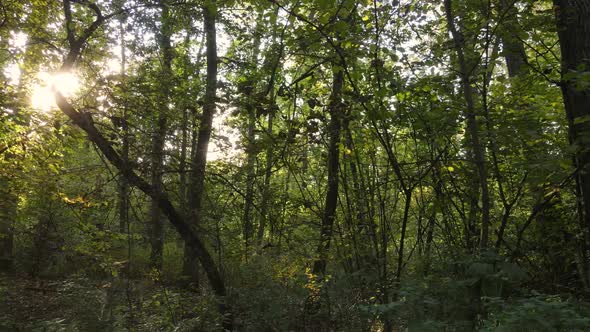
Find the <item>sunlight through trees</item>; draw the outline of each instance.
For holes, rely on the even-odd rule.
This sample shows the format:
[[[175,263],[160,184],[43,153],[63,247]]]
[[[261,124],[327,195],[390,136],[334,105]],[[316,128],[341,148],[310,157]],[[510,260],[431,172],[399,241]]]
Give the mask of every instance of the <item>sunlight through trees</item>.
[[[15,331],[493,331],[585,331],[590,325],[590,0],[398,0],[263,0],[241,1],[201,0],[0,0],[0,330]]]

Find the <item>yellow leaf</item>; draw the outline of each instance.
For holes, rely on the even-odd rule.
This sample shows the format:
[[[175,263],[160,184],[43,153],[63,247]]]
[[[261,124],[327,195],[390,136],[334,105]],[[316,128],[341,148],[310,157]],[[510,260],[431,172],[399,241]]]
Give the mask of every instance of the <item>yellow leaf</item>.
[[[362,21],[365,22],[369,20],[369,16],[367,15],[366,15],[362,17]]]
[[[447,169],[449,172],[454,172],[454,167],[450,166],[448,166]]]

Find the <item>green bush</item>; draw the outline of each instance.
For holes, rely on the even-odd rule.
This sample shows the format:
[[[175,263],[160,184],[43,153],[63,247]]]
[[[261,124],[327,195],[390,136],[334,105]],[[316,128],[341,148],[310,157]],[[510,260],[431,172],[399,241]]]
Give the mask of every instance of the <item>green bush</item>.
[[[483,331],[537,331],[541,332],[574,331],[587,331],[590,327],[590,308],[583,306],[576,301],[571,299],[565,300],[558,296],[553,296],[537,294],[530,297],[518,299],[511,301],[504,301],[498,298],[488,299],[488,316],[484,323]]]

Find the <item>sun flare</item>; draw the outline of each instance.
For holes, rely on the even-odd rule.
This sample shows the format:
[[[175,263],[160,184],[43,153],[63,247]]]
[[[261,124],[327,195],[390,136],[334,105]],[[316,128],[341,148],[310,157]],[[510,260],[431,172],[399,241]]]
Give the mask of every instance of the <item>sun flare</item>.
[[[43,111],[48,111],[55,107],[56,107],[54,93],[53,94],[54,89],[67,97],[71,97],[77,93],[80,87],[79,81],[76,75],[72,73],[61,73],[51,74],[44,72],[37,75],[38,81],[39,83],[34,86],[31,97],[31,104],[33,108]]]

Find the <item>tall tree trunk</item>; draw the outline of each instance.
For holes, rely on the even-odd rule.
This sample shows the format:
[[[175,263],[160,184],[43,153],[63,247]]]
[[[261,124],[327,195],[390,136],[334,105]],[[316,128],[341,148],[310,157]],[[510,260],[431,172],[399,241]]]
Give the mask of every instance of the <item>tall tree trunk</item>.
[[[471,76],[472,68],[469,68],[464,52],[465,42],[465,38],[457,29],[454,21],[455,17],[452,10],[451,0],[445,0],[444,3],[448,28],[451,33],[459,65],[459,70],[462,86],[462,90],[466,104],[466,108],[467,131],[469,136],[471,152],[477,175],[478,193],[481,192],[482,215],[481,226],[481,234],[479,246],[480,250],[484,250],[488,248],[490,214],[490,202],[488,184],[487,170],[485,158],[485,147],[481,142],[478,123],[476,115],[476,107],[473,92]]]
[[[184,102],[181,103],[182,116],[181,121],[181,142],[180,149],[179,172],[179,197],[184,217],[188,216],[187,187],[187,154],[189,150],[188,144],[190,135],[189,124],[193,110],[193,106],[189,104],[189,100],[184,99]],[[188,50],[190,46],[190,41],[192,36],[191,29],[187,29],[187,30],[184,42],[184,49]],[[188,81],[189,70],[185,69],[183,72],[183,81]],[[200,57],[202,49],[202,42],[197,55],[197,64],[200,64]],[[186,68],[190,62],[187,54],[184,59]],[[190,95],[190,89],[188,89],[182,92]]]
[[[443,203],[445,205],[443,191],[443,183],[441,179],[441,169],[442,165],[437,161],[432,169],[431,178],[434,190],[433,204],[431,214],[428,218],[428,222],[427,226],[426,235],[425,254],[426,264],[424,272],[426,276],[430,273],[431,261],[431,250],[434,237],[434,230],[437,218],[437,213],[440,212],[443,219],[445,218],[445,213]],[[431,142],[431,159],[434,159],[435,142]]]
[[[350,127],[350,115],[347,115],[343,122],[345,154],[345,159],[349,165],[352,182],[352,195],[346,195],[350,212],[350,218],[349,236],[352,241],[353,247],[353,252],[356,262],[356,269],[362,269],[363,264],[361,263],[367,252],[367,244],[362,242],[361,235],[367,231],[366,226],[365,214],[363,212],[364,206],[364,198],[361,192],[361,188],[359,183],[357,166],[356,161],[357,152],[354,146],[352,134]],[[346,187],[348,180],[344,178],[343,181]]]
[[[181,144],[180,149],[179,172],[179,196],[180,202],[183,207],[183,213],[185,216],[188,215],[188,206],[186,196],[187,198],[187,178],[186,174],[187,156],[188,147],[189,129],[189,113],[191,112],[189,108],[183,107],[182,111],[181,128]]]
[[[248,121],[247,138],[247,145],[246,149],[247,159],[245,167],[246,171],[246,188],[243,214],[242,218],[245,255],[247,260],[249,253],[249,249],[253,235],[253,213],[252,213],[254,201],[254,188],[256,161],[257,154],[255,150],[255,135],[256,113],[255,108],[252,104],[252,96],[249,94],[247,104]]]
[[[329,141],[327,167],[328,179],[324,210],[320,228],[319,244],[316,250],[316,259],[313,264],[312,271],[314,282],[317,287],[311,290],[306,303],[305,312],[311,319],[311,327],[316,330],[325,330],[328,320],[321,315],[322,301],[322,295],[325,290],[323,286],[332,236],[338,201],[339,163],[341,127],[342,115],[343,115],[341,93],[344,83],[344,69],[338,68],[336,64],[332,64],[333,68],[333,75],[332,90],[328,107],[328,111],[330,115],[330,120],[328,128]]]
[[[125,40],[124,38],[125,34],[124,21],[122,18],[119,23],[119,27],[121,48],[121,69],[120,73],[124,96],[121,124],[122,128],[122,138],[121,157],[125,163],[129,163],[129,134],[127,108],[127,100],[125,88],[126,80],[126,63]],[[128,216],[129,206],[129,185],[127,179],[121,174],[118,175],[118,206],[119,230],[122,234],[127,231],[129,220]]]
[[[195,200],[193,183],[195,182],[193,174],[195,170],[194,168],[196,157],[199,132],[197,123],[198,115],[193,113],[191,128],[192,126],[191,137],[191,152],[190,161],[191,167],[189,173],[186,202],[186,209],[185,213],[187,220],[191,220],[191,223],[196,223],[193,214],[193,205]],[[183,261],[182,274],[187,284],[193,283],[194,287],[198,289],[199,281],[199,268],[197,259],[193,254],[192,249],[189,244],[185,241]]]
[[[588,263],[590,240],[590,95],[590,89],[581,72],[589,73],[590,69],[590,0],[553,0],[556,12],[558,33],[562,57],[561,66],[562,81],[561,86],[569,129],[569,142],[575,149],[574,163],[577,169],[576,181],[578,200],[578,216],[580,226],[584,233],[583,258],[584,274],[583,278],[586,288],[590,287],[590,273]]]
[[[187,173],[193,169],[187,170],[186,165],[186,159],[190,158],[189,164],[192,165],[195,159],[198,133],[197,122],[197,109],[193,106],[187,108],[186,130],[188,131],[184,134],[187,140],[186,144],[188,145],[188,139],[190,135],[190,156],[185,155],[181,162],[182,167],[181,171],[185,176],[180,178],[180,188],[183,207],[182,211],[184,216],[187,220],[191,218],[191,209],[190,205],[192,201],[191,194],[192,175]],[[189,283],[192,281],[198,287],[198,265],[189,245],[185,241],[184,248],[183,265],[182,270],[183,282]],[[194,71],[196,76],[195,80],[199,79],[199,74],[201,67],[201,62],[206,36],[203,34],[199,44],[199,48],[195,62],[197,65]],[[190,121],[190,130],[188,127]]]
[[[271,17],[271,24],[273,31],[269,55],[265,58],[265,62],[272,68],[269,78],[269,82],[266,88],[266,93],[269,97],[269,105],[267,111],[267,126],[266,130],[267,134],[272,137],[274,116],[278,106],[276,103],[275,90],[275,86],[276,76],[282,56],[284,47],[283,40],[285,29],[282,33],[280,43],[277,43],[278,30],[277,25],[277,20],[279,9],[277,6],[274,13]],[[257,233],[257,243],[258,247],[262,247],[266,226],[271,221],[270,208],[270,199],[271,189],[270,184],[273,164],[274,162],[273,155],[274,145],[268,143],[266,151],[266,160],[264,176],[263,190],[261,200],[261,216]],[[279,52],[271,52],[277,48]]]
[[[330,120],[328,132],[329,134],[328,159],[327,163],[328,169],[328,186],[325,199],[325,203],[320,232],[320,242],[317,248],[317,258],[314,263],[312,273],[324,277],[326,269],[327,260],[336,212],[338,196],[339,149],[340,141],[342,108],[341,93],[344,81],[344,74],[342,68],[334,68],[333,83],[328,109],[330,116]]]
[[[523,42],[519,38],[518,33],[520,32],[518,20],[518,11],[515,5],[516,1],[514,0],[500,0],[500,14],[503,19],[500,23],[501,27],[499,30],[499,34],[502,42],[503,54],[507,65],[509,76],[514,77],[528,72],[528,67],[526,66],[527,60]]]
[[[259,226],[257,233],[257,242],[258,246],[261,246],[263,241],[266,227],[271,219],[269,211],[270,193],[270,182],[272,173],[273,159],[273,145],[269,144],[266,150],[266,163],[265,168],[263,189],[261,205],[261,216]],[[268,135],[272,135],[273,127],[275,98],[274,95],[274,87],[272,87],[271,94],[271,105],[268,111],[267,128]]]
[[[157,192],[163,192],[163,185],[162,181],[164,149],[167,127],[167,114],[169,110],[168,101],[168,97],[170,93],[171,85],[170,81],[172,73],[171,67],[172,57],[172,51],[170,38],[172,33],[171,20],[168,4],[166,0],[160,1],[161,9],[161,30],[159,36],[159,43],[161,55],[160,90],[156,127],[152,135],[151,168],[151,181]],[[163,225],[162,214],[158,205],[158,197],[151,199],[150,214],[150,222],[151,230],[150,234],[151,250],[150,260],[153,267],[160,270],[162,266],[163,242]]]
[[[190,174],[189,185],[189,195],[188,200],[190,209],[189,216],[192,226],[198,228],[202,221],[202,203],[205,190],[204,184],[208,148],[212,130],[212,125],[216,107],[217,73],[217,56],[216,27],[217,5],[216,0],[207,0],[203,6],[204,26],[204,30],[206,37],[206,51],[207,67],[206,88],[205,92],[203,110],[197,135],[197,140],[192,162],[192,170]],[[193,255],[185,257],[183,270],[187,271],[191,271],[195,281],[198,281],[195,268],[196,264],[195,257]],[[191,248],[193,252],[196,248]]]
[[[254,38],[252,46],[252,52],[250,55],[250,67],[251,71],[248,75],[248,80],[244,90],[246,106],[245,107],[248,117],[247,142],[246,149],[247,159],[245,167],[246,171],[246,187],[244,209],[242,218],[245,255],[246,259],[249,257],[249,248],[254,232],[254,220],[252,211],[254,203],[254,183],[256,176],[255,172],[256,168],[257,152],[255,139],[256,111],[256,107],[254,97],[256,94],[256,76],[258,67],[257,58],[259,52],[261,36],[262,32],[260,27],[260,23],[257,23],[254,33]],[[257,21],[262,20],[262,12]]]
[[[11,272],[13,269],[13,227],[16,216],[17,208],[17,198],[13,191],[13,185],[8,176],[4,174],[0,174],[0,272]]]
[[[163,240],[163,224],[161,212],[158,203],[158,198],[151,198],[150,209],[150,242],[151,246],[150,261],[152,267],[160,270],[162,266]],[[151,167],[151,184],[155,187],[157,192],[163,191],[162,176],[164,138],[166,131],[166,119],[162,116],[158,116],[157,127],[152,136]]]
[[[505,59],[508,70],[508,76],[511,78],[523,77],[528,73],[527,60],[526,54],[523,42],[519,38],[518,33],[521,32],[518,21],[518,10],[513,0],[500,0],[500,14],[503,18],[499,32],[502,43],[502,53]],[[503,241],[503,236],[506,229],[512,206],[506,202],[504,195],[501,174],[496,158],[497,150],[494,143],[494,139],[490,135],[489,139],[490,147],[493,163],[493,170],[498,183],[498,189],[504,208],[504,212],[502,217],[500,226],[497,232],[497,237],[495,245],[496,250],[500,248]],[[486,106],[486,119],[488,128],[492,128],[491,119]],[[537,188],[534,192],[542,194],[537,196],[535,205],[539,203],[543,196],[541,191]]]
[[[403,269],[404,252],[405,240],[407,230],[407,226],[411,204],[412,196],[412,190],[405,190],[404,193],[405,202],[404,206],[404,210],[402,220],[402,225],[401,229],[400,242],[398,254],[397,267],[396,274],[395,279],[396,277],[396,283],[399,285],[401,281],[401,277]]]

